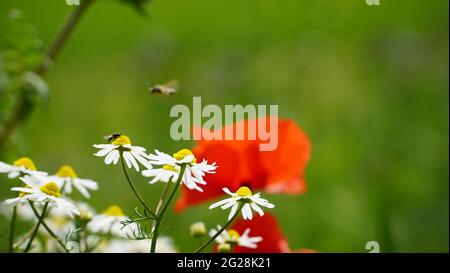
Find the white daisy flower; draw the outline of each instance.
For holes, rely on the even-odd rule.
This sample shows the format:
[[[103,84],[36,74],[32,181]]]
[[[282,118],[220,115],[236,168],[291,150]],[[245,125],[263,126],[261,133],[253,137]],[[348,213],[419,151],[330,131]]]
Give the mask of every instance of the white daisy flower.
[[[87,203],[83,202],[73,202],[79,210],[79,215],[75,219],[75,221],[68,217],[64,210],[60,208],[55,208],[49,211],[48,215],[45,220],[47,224],[50,228],[58,237],[63,238],[70,232],[76,230],[77,227],[76,222],[80,225],[80,221],[87,222],[91,220],[95,212]],[[46,229],[39,230],[45,235],[51,239],[51,236]],[[58,249],[58,245],[55,244],[56,249]]]
[[[85,198],[90,198],[89,190],[98,190],[98,185],[95,181],[88,179],[83,179],[79,178],[74,170],[71,166],[67,165],[63,165],[58,171],[55,175],[49,176],[49,180],[50,179],[58,183],[63,190],[63,193],[71,194],[73,187],[77,189]]]
[[[7,173],[9,179],[14,179],[20,176],[28,175],[33,176],[45,176],[48,174],[47,173],[39,171],[38,172],[34,163],[30,158],[26,157],[22,157],[15,161],[14,161],[12,165],[2,162],[0,162],[0,173]]]
[[[139,172],[139,166],[137,161],[147,168],[147,169],[151,169],[152,167],[148,160],[148,156],[145,148],[137,146],[131,146],[131,140],[126,135],[121,135],[110,144],[96,144],[92,146],[101,150],[94,154],[96,156],[105,157],[105,164],[115,164],[119,161],[121,152],[123,154],[123,158],[128,168],[134,167]]]
[[[100,214],[93,216],[91,220],[87,225],[87,228],[94,233],[107,234],[111,233],[113,235],[121,237],[126,237],[127,233],[134,225],[129,225],[124,228],[121,222],[127,220],[128,218],[120,207],[116,205],[112,205],[109,207]]]
[[[259,236],[255,237],[250,237],[249,234],[251,230],[248,228],[240,235],[235,229],[224,230],[220,235],[215,238],[215,240],[219,245],[223,245],[228,244],[232,247],[236,245],[243,247],[255,249],[257,248],[257,243],[262,242],[263,238]],[[221,229],[221,225],[217,225],[217,229],[211,229],[208,236],[212,237]]]
[[[78,217],[81,220],[86,222],[91,221],[93,217],[95,214],[95,210],[88,204],[84,202],[77,202],[75,203],[80,212],[80,213]]]
[[[242,215],[244,220],[252,220],[252,209],[259,213],[260,217],[264,215],[263,210],[259,207],[261,206],[269,208],[273,208],[276,207],[265,199],[260,197],[260,193],[252,194],[251,190],[247,187],[240,187],[236,193],[231,192],[228,188],[223,188],[224,192],[231,196],[231,197],[217,202],[209,206],[209,210],[219,206],[223,209],[231,208],[231,210],[228,219],[229,220],[234,216],[240,204],[243,204],[242,209]]]
[[[46,182],[44,183],[37,178],[29,176],[20,177],[21,181],[25,183],[25,187],[15,187],[10,190],[19,192],[19,196],[15,198],[5,200],[5,204],[9,205],[13,205],[24,202],[28,201],[32,201],[38,203],[38,204],[49,203],[49,207],[54,207],[63,209],[70,217],[74,217],[74,215],[79,215],[79,210],[70,202],[62,198],[59,186],[54,182]]]
[[[200,163],[196,163],[196,158],[190,150],[186,149],[183,149],[171,156],[155,149],[155,154],[150,154],[149,157],[151,165],[157,165],[162,166],[162,168],[146,170],[142,171],[142,175],[148,177],[154,177],[149,183],[152,184],[159,181],[164,182],[175,182],[178,178],[181,164],[187,164],[181,181],[186,185],[186,187],[192,190],[194,189],[203,192],[203,190],[198,184],[205,185],[206,183],[203,178],[206,173],[215,173],[216,166],[215,163],[209,165],[205,159]]]
[[[139,240],[117,239],[113,239],[106,242],[98,247],[94,252],[109,253],[148,253],[150,243],[150,239]],[[175,253],[176,251],[172,238],[165,236],[161,236],[157,240],[155,253]]]
[[[46,223],[55,234],[60,238],[64,238],[71,230],[75,230],[76,228],[74,221],[71,221],[71,218],[67,216],[67,214],[63,208],[60,207],[56,208],[52,208],[45,219]],[[46,229],[40,229],[39,231],[48,238],[53,238]],[[57,250],[59,248],[55,245]]]

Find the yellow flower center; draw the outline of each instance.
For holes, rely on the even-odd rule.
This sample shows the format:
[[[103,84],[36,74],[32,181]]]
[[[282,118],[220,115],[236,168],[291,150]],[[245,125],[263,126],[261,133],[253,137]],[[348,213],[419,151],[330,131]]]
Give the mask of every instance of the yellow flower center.
[[[27,169],[31,170],[36,171],[36,167],[34,163],[30,158],[26,157],[22,157],[15,161],[14,161],[13,165],[17,167],[21,167],[22,166],[26,168]]]
[[[52,196],[59,197],[61,196],[60,190],[58,186],[55,182],[49,182],[40,187],[40,189],[42,192]]]
[[[173,154],[173,157],[177,160],[183,160],[186,156],[190,155],[194,155],[193,154],[189,149],[183,149]],[[196,161],[195,156],[194,159],[189,163],[196,163]]]
[[[240,236],[238,232],[236,230],[232,229],[231,229],[227,231],[228,235],[229,236],[231,241],[235,241],[239,240]]]
[[[65,225],[69,222],[67,218],[65,217],[59,216],[61,217],[56,217],[51,220],[53,220],[53,224],[54,224],[58,227],[64,227],[64,225]]]
[[[227,253],[231,252],[231,245],[227,243],[222,243],[224,244],[219,244],[218,248],[218,252],[221,253]]]
[[[178,171],[174,166],[167,164],[163,166],[164,171],[165,170],[168,170],[176,172],[178,172]]]
[[[25,197],[23,196],[30,194],[26,192],[20,192],[19,195],[19,197]],[[32,188],[28,185],[25,185],[24,188]]]
[[[120,207],[116,205],[112,205],[105,210],[104,210],[102,214],[110,216],[114,216],[118,217],[125,216],[125,215]]]
[[[240,187],[236,193],[239,197],[248,197],[252,196],[252,194],[251,190],[247,187],[243,186],[244,187]]]
[[[122,135],[120,136],[112,142],[113,145],[117,145],[121,146],[129,144],[131,145],[131,141],[130,138],[124,135]]]
[[[77,175],[72,167],[68,165],[64,165],[58,170],[59,171],[55,174],[60,177],[77,178]]]

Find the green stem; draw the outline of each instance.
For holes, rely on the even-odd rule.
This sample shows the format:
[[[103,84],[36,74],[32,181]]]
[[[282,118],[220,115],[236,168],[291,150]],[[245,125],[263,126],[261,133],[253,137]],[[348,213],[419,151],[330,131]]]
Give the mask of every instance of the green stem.
[[[31,201],[29,201],[29,202],[34,214],[38,217],[39,221],[39,222],[46,230],[57,242],[67,253],[69,252],[65,246],[65,245],[58,237],[49,227],[44,221],[43,219],[44,219],[46,211],[48,205],[48,201],[44,206],[44,207],[42,215],[39,217],[37,210]],[[37,227],[36,231],[38,229]]]
[[[228,222],[207,241],[194,252],[195,253],[199,253],[213,241],[225,230],[226,230],[237,217],[240,213],[242,209],[243,205],[241,202],[236,212],[230,220],[228,220]]]
[[[152,237],[150,253],[155,253],[157,240],[159,235],[159,229],[161,222],[162,219],[166,211],[179,187],[186,168],[186,164],[182,164],[180,170],[178,178],[176,182],[176,184],[169,197],[162,209],[156,220],[156,223],[154,228]]]
[[[162,194],[158,202],[157,206],[155,210],[155,214],[158,214],[162,206],[167,195],[168,191],[170,187],[170,180],[166,185]],[[152,231],[155,227],[156,223],[156,218],[153,222],[152,227]]]
[[[17,215],[17,205],[15,205],[13,209],[13,211],[10,226],[9,243],[9,251],[10,253],[14,252],[14,240],[15,226]]]
[[[168,182],[165,187],[163,192],[161,196],[155,211],[156,214],[158,214],[163,204],[167,194],[170,187],[170,182]]]
[[[43,214],[39,215],[31,201],[29,201],[30,205],[32,208],[35,215],[38,219],[38,222],[35,227],[30,238],[26,247],[24,251],[24,253],[27,253],[30,249],[33,241],[36,236],[43,219],[44,218],[47,211],[48,206],[48,202],[46,202],[42,211],[42,213]]]
[[[140,202],[144,207],[155,219],[159,217],[149,208],[149,207],[145,202],[141,196],[138,192],[136,188],[132,182],[130,178],[126,169],[126,168],[123,156],[123,151],[120,151],[120,156],[122,168],[127,181],[133,192]]]
[[[31,227],[24,235],[22,235],[20,239],[14,243],[13,249],[16,249],[17,248],[25,242],[31,235],[35,228],[35,226]]]
[[[82,16],[90,5],[92,4],[94,0],[83,0],[80,4],[74,11],[69,17],[59,32],[56,38],[50,46],[47,52],[47,57],[49,61],[54,61],[64,45],[70,35]],[[37,69],[36,71],[40,76],[46,71],[48,67],[47,62],[44,61]]]
[[[85,0],[78,6],[70,16],[47,51],[47,58],[35,69],[35,73],[42,77],[48,70],[50,62],[54,61],[64,45],[83,15],[94,0]],[[5,123],[4,127],[0,132],[0,153],[15,130],[19,125],[19,123],[25,118],[21,117],[24,108],[29,106],[26,102],[26,95],[22,89],[17,96],[9,118]]]
[[[201,237],[197,237],[198,247],[201,247],[202,245],[202,238]],[[202,250],[201,252],[203,252]]]

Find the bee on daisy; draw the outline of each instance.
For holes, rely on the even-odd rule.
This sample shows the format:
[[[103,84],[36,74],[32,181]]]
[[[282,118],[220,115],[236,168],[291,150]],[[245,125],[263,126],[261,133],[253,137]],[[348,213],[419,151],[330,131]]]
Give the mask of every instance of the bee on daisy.
[[[171,156],[165,153],[155,150],[155,154],[149,154],[150,163],[153,165],[161,166],[161,168],[150,169],[142,171],[142,175],[146,177],[154,177],[149,181],[150,185],[159,181],[167,183],[170,182],[175,182],[178,178],[180,174],[181,165],[184,164],[186,165],[185,171],[182,175],[182,181],[187,188],[203,192],[203,189],[198,185],[205,185],[206,183],[203,178],[206,173],[215,173],[216,166],[215,163],[209,164],[205,159],[201,163],[197,163],[197,160],[192,152],[187,149],[182,149]]]
[[[38,171],[33,161],[28,157],[21,157],[13,162],[13,164],[9,164],[0,161],[0,173],[6,173],[9,179],[14,179],[20,176],[26,176],[24,175],[35,176],[46,176],[47,174],[46,172]]]
[[[225,247],[222,245],[229,244],[231,249],[236,245],[247,248],[256,249],[257,247],[257,243],[261,242],[264,239],[260,236],[252,237],[249,236],[251,229],[247,228],[242,234],[233,229],[224,230],[214,239],[218,243],[218,247],[220,250],[220,246]],[[208,236],[212,237],[219,231],[223,228],[219,225],[217,225],[217,229],[211,229]]]
[[[45,182],[36,177],[27,176],[19,178],[26,185],[22,187],[14,187],[10,190],[19,192],[18,197],[5,200],[5,204],[10,205],[15,205],[19,203],[24,203],[29,201],[34,202],[38,204],[42,204],[46,203],[50,207],[56,207],[61,209],[71,217],[74,218],[74,215],[79,215],[79,211],[77,207],[70,202],[63,198],[59,187],[57,183],[53,182]]]
[[[55,181],[63,189],[63,193],[71,194],[73,187],[79,192],[86,198],[90,198],[90,194],[89,191],[93,191],[98,190],[98,185],[95,181],[88,179],[83,179],[78,177],[74,169],[69,165],[62,165],[58,171],[55,175],[49,176],[49,179]]]
[[[125,135],[120,135],[112,139],[111,138],[112,142],[108,144],[95,144],[92,146],[100,150],[93,155],[100,157],[105,157],[104,163],[108,165],[112,164],[116,165],[120,158],[124,160],[128,168],[134,167],[135,171],[139,171],[139,166],[138,162],[148,169],[151,169],[152,167],[148,160],[148,156],[145,148],[138,146],[133,146],[129,137]]]
[[[231,192],[228,188],[223,188],[224,192],[231,196],[231,197],[225,199],[217,202],[209,206],[209,210],[220,206],[224,210],[231,207],[230,213],[228,217],[228,220],[232,219],[235,215],[239,207],[241,206],[242,215],[244,220],[252,220],[253,217],[252,210],[256,211],[260,216],[264,216],[264,212],[260,206],[268,208],[272,208],[276,207],[267,200],[260,197],[260,193],[253,194],[249,188],[244,186],[239,188],[235,193]]]

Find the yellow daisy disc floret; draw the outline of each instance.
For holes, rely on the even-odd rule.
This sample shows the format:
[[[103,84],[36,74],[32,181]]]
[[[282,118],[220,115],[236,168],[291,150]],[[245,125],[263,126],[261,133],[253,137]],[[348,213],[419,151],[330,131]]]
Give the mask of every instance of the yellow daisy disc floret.
[[[116,205],[112,205],[106,209],[102,214],[110,216],[116,216],[118,217],[125,216],[124,212],[122,210],[119,206]]]
[[[36,167],[34,163],[30,158],[26,157],[22,157],[15,161],[14,161],[13,165],[17,167],[21,167],[22,166],[29,170],[36,171]]]
[[[112,142],[113,145],[117,145],[121,146],[126,145],[131,145],[131,141],[130,138],[125,135],[122,135],[120,136]]]
[[[235,241],[239,240],[240,236],[238,232],[236,230],[232,229],[231,229],[227,231],[228,235],[232,241]]]
[[[55,182],[49,182],[40,187],[40,189],[42,192],[52,196],[59,197],[61,196],[60,190],[58,186]]]
[[[164,171],[165,170],[168,170],[176,172],[178,172],[178,171],[174,166],[167,164],[163,166]]]
[[[68,165],[63,165],[58,171],[56,174],[57,176],[62,177],[77,178],[77,175],[72,167]]]
[[[186,156],[190,155],[194,155],[193,154],[189,149],[182,149],[177,152],[173,154],[173,157],[177,160],[183,160]],[[196,161],[195,156],[194,159],[190,162],[192,163],[196,163]]]
[[[240,187],[236,193],[238,196],[243,197],[248,197],[252,196],[252,194],[251,190],[247,187],[243,186],[244,187]]]

